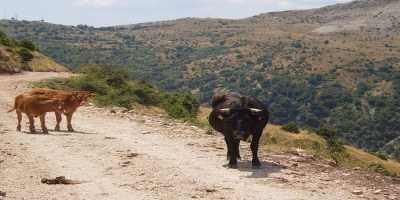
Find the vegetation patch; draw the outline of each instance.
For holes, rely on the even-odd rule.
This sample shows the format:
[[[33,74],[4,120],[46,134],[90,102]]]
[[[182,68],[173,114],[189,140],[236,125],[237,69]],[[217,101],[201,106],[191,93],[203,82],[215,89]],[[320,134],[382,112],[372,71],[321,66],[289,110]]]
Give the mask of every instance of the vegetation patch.
[[[282,126],[282,129],[288,132],[295,133],[300,133],[299,127],[298,127],[296,123],[292,122],[289,123]]]
[[[94,101],[98,106],[117,106],[129,109],[134,109],[137,105],[152,106],[162,107],[171,117],[179,119],[190,120],[195,119],[199,110],[199,104],[196,98],[192,95],[188,93],[179,93],[165,92],[160,90],[154,86],[144,81],[130,80],[128,76],[128,72],[124,69],[110,66],[100,65],[85,65],[80,68],[81,75],[65,79],[52,79],[36,84],[37,87],[47,87],[55,89],[70,90],[83,90],[92,92],[96,94]]]

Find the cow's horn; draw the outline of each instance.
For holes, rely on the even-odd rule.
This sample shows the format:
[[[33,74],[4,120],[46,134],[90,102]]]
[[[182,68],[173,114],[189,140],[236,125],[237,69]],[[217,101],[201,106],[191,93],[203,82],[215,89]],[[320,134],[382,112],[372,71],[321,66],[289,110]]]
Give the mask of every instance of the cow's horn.
[[[223,113],[227,113],[230,112],[230,108],[222,108],[224,109],[219,109],[219,112]]]
[[[250,111],[252,112],[259,113],[257,112],[262,112],[262,110],[260,109],[254,108],[250,108]]]

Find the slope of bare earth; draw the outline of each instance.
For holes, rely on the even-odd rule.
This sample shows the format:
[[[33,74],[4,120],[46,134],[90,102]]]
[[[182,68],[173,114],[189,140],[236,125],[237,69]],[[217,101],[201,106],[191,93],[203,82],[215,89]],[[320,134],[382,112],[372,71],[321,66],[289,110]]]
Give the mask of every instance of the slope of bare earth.
[[[252,169],[249,161],[248,144],[241,144],[243,158],[238,169],[228,169],[223,166],[225,159],[225,146],[221,137],[203,134],[204,130],[185,124],[154,116],[145,116],[132,113],[111,113],[106,109],[87,106],[80,109],[74,119],[76,133],[50,131],[50,135],[21,133],[14,131],[16,122],[14,113],[5,113],[11,106],[13,96],[28,89],[26,82],[53,77],[69,76],[68,74],[46,73],[25,73],[13,76],[0,76],[0,161],[0,199],[158,199],[335,199],[395,199],[399,197],[400,187],[398,183],[375,174],[366,174],[362,172],[350,170],[346,171],[331,167],[323,161],[317,161],[305,155],[270,154],[262,150],[263,167],[259,169]],[[81,182],[75,185],[47,185],[40,182],[41,178],[52,178],[62,176]],[[53,116],[48,116],[48,126],[52,128],[54,120]],[[24,121],[24,131],[28,130]]]

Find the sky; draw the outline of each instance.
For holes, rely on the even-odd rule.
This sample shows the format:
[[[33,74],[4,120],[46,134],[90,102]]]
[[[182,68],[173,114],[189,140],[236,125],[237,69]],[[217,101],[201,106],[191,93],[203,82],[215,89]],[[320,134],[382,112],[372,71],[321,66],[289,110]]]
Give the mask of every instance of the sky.
[[[0,18],[9,18],[14,17],[20,20],[44,20],[51,23],[71,25],[85,24],[98,27],[103,26],[132,24],[145,22],[160,21],[188,17],[200,17],[225,18],[236,19],[248,17],[267,12],[274,11],[315,8],[338,3],[343,3],[351,0],[0,0],[0,13]]]

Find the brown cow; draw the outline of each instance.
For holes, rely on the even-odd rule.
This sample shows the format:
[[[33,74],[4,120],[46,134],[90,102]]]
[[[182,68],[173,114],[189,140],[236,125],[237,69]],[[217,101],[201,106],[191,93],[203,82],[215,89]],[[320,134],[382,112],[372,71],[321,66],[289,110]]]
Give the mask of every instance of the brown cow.
[[[48,133],[48,130],[45,124],[45,116],[47,112],[51,112],[55,110],[61,112],[64,106],[63,102],[57,99],[48,98],[39,96],[34,96],[25,94],[21,94],[16,97],[15,98],[14,108],[8,111],[9,112],[16,110],[17,117],[18,121],[17,127],[17,131],[21,131],[21,127],[22,113],[26,114],[29,120],[30,126],[30,132],[35,133],[34,118],[40,116],[41,126],[43,133]]]
[[[58,99],[62,101],[64,105],[62,111],[54,110],[51,112],[55,112],[56,119],[57,123],[54,130],[59,131],[60,129],[60,123],[62,119],[62,114],[65,114],[67,119],[67,125],[68,131],[75,131],[72,127],[72,122],[71,124],[73,114],[77,109],[80,106],[84,105],[92,95],[92,94],[86,91],[73,91],[71,92],[67,91],[48,89],[42,88],[38,88],[30,91],[25,94],[43,97],[47,98],[51,98]]]

